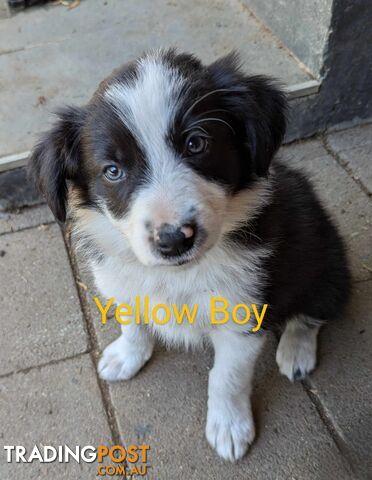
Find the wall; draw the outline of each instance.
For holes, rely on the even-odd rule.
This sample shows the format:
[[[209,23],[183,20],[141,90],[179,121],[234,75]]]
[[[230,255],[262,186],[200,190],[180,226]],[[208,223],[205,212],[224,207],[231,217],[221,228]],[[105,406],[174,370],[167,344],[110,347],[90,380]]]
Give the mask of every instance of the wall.
[[[322,64],[323,51],[328,37],[329,26],[331,20],[332,0],[243,0],[244,4],[255,13],[258,18],[264,22],[273,32],[310,70],[318,79]]]

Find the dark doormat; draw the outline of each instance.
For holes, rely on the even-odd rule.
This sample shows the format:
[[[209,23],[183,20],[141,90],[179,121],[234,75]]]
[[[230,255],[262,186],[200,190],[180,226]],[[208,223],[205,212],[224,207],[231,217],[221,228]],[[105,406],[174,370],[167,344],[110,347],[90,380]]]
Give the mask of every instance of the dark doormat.
[[[36,5],[47,3],[48,0],[8,0],[9,7],[12,9],[24,9],[24,8]]]
[[[43,202],[43,200],[30,180],[28,179],[26,167],[21,167],[13,170],[7,171],[0,174],[0,217],[2,212],[13,212],[25,207],[39,204]]]

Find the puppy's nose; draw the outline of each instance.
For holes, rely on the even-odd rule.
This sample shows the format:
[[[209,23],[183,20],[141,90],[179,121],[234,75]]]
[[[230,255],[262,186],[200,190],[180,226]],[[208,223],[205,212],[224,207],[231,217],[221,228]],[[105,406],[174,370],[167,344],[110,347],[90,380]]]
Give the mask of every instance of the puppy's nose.
[[[157,250],[164,256],[179,256],[191,249],[194,243],[196,231],[196,227],[194,225],[186,224],[178,227],[164,223],[159,228],[155,230],[154,241]]]

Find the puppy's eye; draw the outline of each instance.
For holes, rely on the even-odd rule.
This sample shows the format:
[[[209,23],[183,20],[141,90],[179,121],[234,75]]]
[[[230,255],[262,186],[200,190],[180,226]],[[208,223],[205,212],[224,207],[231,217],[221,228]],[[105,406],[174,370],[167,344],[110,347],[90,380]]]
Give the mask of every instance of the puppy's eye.
[[[104,168],[103,175],[110,181],[115,182],[113,181],[118,181],[124,178],[124,171],[115,165],[109,165]]]
[[[189,155],[193,155],[201,153],[205,151],[207,147],[208,143],[207,138],[203,136],[193,134],[188,137],[186,141],[186,153]]]

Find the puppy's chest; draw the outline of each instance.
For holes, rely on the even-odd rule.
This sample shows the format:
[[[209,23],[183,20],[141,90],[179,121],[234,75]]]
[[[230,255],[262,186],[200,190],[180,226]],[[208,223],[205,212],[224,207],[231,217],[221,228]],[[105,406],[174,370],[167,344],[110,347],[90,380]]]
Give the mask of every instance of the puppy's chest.
[[[167,325],[160,325],[152,324],[151,327],[168,340],[179,342],[178,337],[186,335],[198,342],[197,337],[211,328],[210,317],[212,299],[224,298],[229,304],[230,308],[239,303],[260,303],[262,294],[263,280],[261,268],[262,258],[265,252],[257,251],[254,255],[234,252],[230,257],[218,256],[187,268],[167,267],[145,267],[139,264],[132,264],[122,265],[115,259],[109,258],[93,268],[97,287],[105,298],[115,297],[116,303],[127,303],[134,306],[137,297],[143,302],[146,296],[150,310],[160,304],[171,306],[176,305],[180,310],[185,304],[191,309],[197,304],[197,314],[192,325],[187,322],[180,325],[175,323],[173,316]]]

